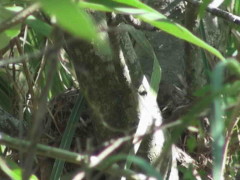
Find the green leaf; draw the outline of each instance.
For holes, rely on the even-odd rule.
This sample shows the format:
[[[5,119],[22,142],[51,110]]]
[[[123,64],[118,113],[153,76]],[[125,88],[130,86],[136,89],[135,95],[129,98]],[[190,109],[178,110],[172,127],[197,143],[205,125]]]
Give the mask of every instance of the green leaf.
[[[73,78],[67,67],[61,63],[61,66],[59,70],[59,75],[61,79],[62,84],[66,87],[68,88],[72,87],[73,81],[72,77]]]
[[[190,136],[187,140],[187,145],[189,152],[194,152],[194,150],[197,146],[197,141],[195,137],[194,136]]]
[[[221,96],[219,94],[214,100],[213,106],[214,114],[211,124],[211,133],[213,140],[213,159],[214,157],[213,166],[213,179],[218,180],[216,179],[221,179],[222,175],[223,175],[222,168],[222,158],[224,142],[224,122],[223,118],[222,118],[224,114],[223,105],[223,100]],[[227,64],[228,63],[220,63],[216,65],[216,67],[213,72],[212,81],[212,89],[213,93],[215,93],[221,90],[224,76],[224,70]]]
[[[225,123],[223,117],[225,115],[223,103],[223,98],[221,94],[220,94],[214,98],[213,107],[214,112],[213,117],[211,123],[211,133],[213,140],[212,146],[213,148],[213,179],[217,180],[222,178],[224,172],[223,171],[223,159],[222,157],[223,153],[224,141],[224,131]],[[212,80],[212,91],[213,93],[217,93],[223,89],[223,85],[224,75],[225,69],[228,68],[239,77],[240,77],[240,65],[237,61],[232,59],[227,59],[229,60],[220,63],[216,65],[213,72],[211,82]]]
[[[87,40],[97,40],[98,38],[95,25],[94,24],[92,20],[86,12],[76,6],[72,1],[68,0],[60,0],[62,1],[56,0],[42,0],[40,1],[44,10],[52,16],[55,17],[57,22],[60,26],[74,35],[78,37],[83,38]]]
[[[108,9],[112,9],[114,11],[119,13],[130,14],[134,15],[141,20],[170,34],[176,37],[184,40],[205,49],[216,56],[221,60],[224,61],[225,59],[220,52],[197,37],[184,27],[167,19],[164,15],[155,10],[141,2],[137,0],[127,0],[129,1],[121,0],[104,0],[100,1],[94,0],[90,0],[89,2],[97,3],[103,6]],[[93,6],[89,6],[89,8],[92,7],[93,9]],[[135,10],[132,10],[134,6]]]
[[[146,37],[145,37],[144,33],[141,32],[136,30],[130,26],[125,26],[126,28],[129,32],[138,45],[141,47],[142,51],[143,51],[150,56],[153,62],[153,64],[150,59],[146,59],[142,65],[143,66],[149,63],[152,63],[153,65],[152,71],[151,78],[149,83],[152,91],[155,97],[157,97],[157,93],[159,89],[159,85],[161,78],[161,68],[158,60],[153,48]]]
[[[240,1],[236,0],[235,0],[234,7],[234,14],[239,15],[240,15]]]
[[[22,180],[22,169],[13,161],[9,159],[4,160],[4,159],[0,157],[0,166],[1,170],[13,180]],[[35,175],[31,175],[29,179],[30,180],[38,180],[38,179]]]
[[[206,11],[207,6],[211,3],[212,0],[204,0],[203,3],[202,2],[199,9],[199,13],[200,17],[203,17]]]
[[[87,8],[94,9],[99,11],[112,12],[112,9],[105,6],[101,4],[95,3],[91,3],[83,1],[82,1],[78,3],[78,6],[82,8]]]
[[[0,23],[1,23],[6,20],[14,16],[15,13],[13,12],[17,12],[21,10],[22,10],[22,8],[18,6],[14,7],[4,7],[0,5]]]
[[[152,8],[137,0],[127,0],[129,1],[122,0],[101,0],[101,3],[99,4],[104,4],[106,6],[110,6],[115,8],[120,6],[123,7],[123,5],[128,5],[124,7],[130,6],[135,7],[141,9],[151,10]],[[98,3],[100,2],[97,0],[89,0],[89,2],[93,2]]]
[[[0,33],[0,49],[2,49],[6,47],[9,43],[11,39],[12,38],[10,38],[4,33]]]
[[[156,97],[157,97],[158,89],[159,91],[159,86],[161,79],[161,68],[157,58],[155,54],[154,53],[154,58],[153,69],[150,82],[151,89],[153,90]]]
[[[84,106],[84,102],[83,97],[80,93],[79,95],[74,106],[72,111],[68,122],[65,130],[61,141],[60,148],[65,149],[69,149],[72,142],[73,137],[76,129],[76,124],[79,119]],[[61,160],[56,160],[54,164],[50,179],[53,180],[59,180],[60,177],[62,173],[64,166],[64,164],[65,162]]]
[[[1,33],[0,34],[0,49],[2,49],[8,45],[11,39],[12,39],[17,36],[20,32],[21,28],[21,24],[18,24],[8,29]],[[7,20],[12,17],[18,12],[22,10],[22,7],[17,6],[11,7],[4,7],[0,6],[0,23],[1,23]]]
[[[26,23],[27,24],[32,28],[38,33],[44,36],[49,37],[51,33],[53,28],[48,24],[40,20],[35,18],[36,17],[30,16],[31,17],[27,18]]]
[[[151,14],[147,15],[139,15],[138,17],[144,21],[166,32],[174,36],[196,45],[204,49],[205,49],[216,56],[221,60],[225,60],[225,59],[219,51],[206,43],[205,42],[194,35],[192,33],[182,26],[181,26],[178,24],[163,19],[155,20],[156,17],[155,17]]]
[[[128,159],[129,160],[140,167],[141,169],[145,171],[147,176],[149,176],[157,178],[158,180],[162,180],[163,179],[159,173],[155,170],[153,166],[152,166],[145,160],[141,158],[136,156],[132,156],[119,154],[120,155],[115,155],[108,158],[103,162],[102,168],[104,169],[104,166],[108,167],[109,166],[119,161]]]

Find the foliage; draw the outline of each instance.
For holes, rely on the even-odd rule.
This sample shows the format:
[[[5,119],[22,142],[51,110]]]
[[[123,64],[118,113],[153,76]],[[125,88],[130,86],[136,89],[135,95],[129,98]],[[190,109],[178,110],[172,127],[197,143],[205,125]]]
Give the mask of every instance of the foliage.
[[[36,2],[25,0],[6,0],[0,2],[0,107],[17,117],[19,120],[34,124],[33,120],[36,115],[36,110],[42,105],[41,97],[45,95],[46,101],[50,102],[53,98],[72,87],[78,87],[72,63],[67,57],[63,49],[63,40],[59,39],[59,44],[53,44],[55,36],[58,32],[56,26],[81,39],[91,42],[104,54],[110,52],[109,42],[104,39],[98,31],[96,23],[91,15],[90,11],[113,12],[119,14],[132,15],[136,18],[178,38],[184,40],[205,50],[203,54],[211,53],[220,60],[210,72],[210,83],[198,91],[198,102],[189,108],[189,112],[178,119],[180,125],[173,125],[172,141],[177,141],[179,136],[191,126],[198,127],[197,134],[196,136],[189,135],[187,141],[187,145],[181,145],[191,154],[198,145],[196,137],[199,136],[203,139],[212,138],[212,158],[209,154],[208,160],[212,162],[213,178],[217,180],[223,176],[232,178],[236,176],[239,163],[239,151],[235,146],[234,142],[239,142],[239,115],[240,102],[239,93],[240,85],[239,81],[240,71],[239,59],[231,58],[226,59],[218,50],[202,40],[205,37],[200,38],[193,34],[183,26],[174,22],[149,6],[137,0],[104,0],[100,1],[94,0],[74,2],[69,0],[40,0]],[[137,166],[144,170],[145,175],[161,179],[161,175],[147,162],[141,158],[136,156],[117,155],[113,156],[109,155],[103,158],[95,166],[90,154],[85,158],[83,170],[78,173],[84,175],[97,169],[105,171],[116,162],[125,161],[128,157]],[[161,74],[161,68],[151,44],[132,28],[124,28],[139,45],[154,57],[154,62],[150,84],[153,91],[157,95]],[[59,148],[69,150],[76,129],[75,124],[81,114],[82,108],[82,99],[80,95],[75,104],[68,121]],[[1,151],[0,168],[10,179],[22,179],[22,169],[14,161],[14,153],[7,149]],[[239,49],[240,35],[238,26],[233,25],[225,54],[229,57],[237,54]],[[51,179],[59,179],[63,172],[64,164],[67,158],[56,161],[51,172]],[[207,111],[211,118],[211,126],[210,135],[202,127],[199,122],[194,121]],[[62,50],[56,67],[52,66],[55,57],[48,55],[57,48]],[[229,8],[236,15],[240,15],[240,1],[235,0]],[[181,171],[186,179],[191,179],[195,176],[181,167]],[[205,10],[209,2],[205,1],[201,9],[201,17]],[[131,176],[136,173],[126,169],[123,174]],[[54,68],[56,73],[51,77],[50,75]],[[31,175],[30,179],[37,179],[36,175]],[[199,172],[205,169],[198,168]],[[0,133],[0,143],[2,138]],[[10,161],[7,156],[11,157]]]

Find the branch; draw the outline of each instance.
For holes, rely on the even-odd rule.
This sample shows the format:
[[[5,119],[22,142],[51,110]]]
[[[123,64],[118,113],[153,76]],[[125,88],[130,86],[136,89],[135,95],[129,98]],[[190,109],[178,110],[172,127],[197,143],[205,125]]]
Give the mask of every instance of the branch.
[[[190,97],[192,95],[193,91],[194,91],[199,88],[197,83],[195,83],[200,81],[197,79],[199,76],[198,71],[196,71],[196,62],[191,60],[196,58],[196,47],[185,41],[184,44],[185,44],[184,51],[184,60],[186,68],[185,72],[186,76],[187,88],[187,93]],[[198,6],[192,5],[194,4],[187,3],[186,7],[185,8],[185,26],[189,31],[193,32],[195,27],[196,27],[196,22],[198,15]]]
[[[37,152],[36,150],[36,154],[41,155],[47,157],[60,159],[65,161],[74,163],[75,164],[79,164],[84,160],[85,156],[80,154],[57,148],[49,146],[38,144],[36,146]],[[30,141],[28,141],[16,138],[11,137],[3,133],[0,133],[0,144],[5,145],[8,147],[19,150],[20,151],[26,152],[29,151],[29,148],[31,144]]]
[[[104,163],[104,160],[114,151],[127,141],[129,141],[129,137],[124,137],[126,138],[120,138],[115,141],[108,147],[104,150],[97,156],[91,156],[68,151],[63,149],[57,148],[50,146],[39,144],[36,145],[36,154],[46,157],[59,159],[64,161],[69,162],[80,165],[86,164],[88,168],[92,168],[100,170],[104,170],[104,172],[108,173],[108,174],[120,176],[125,176],[129,179],[139,179],[139,176],[144,176],[140,174],[137,174],[129,170],[123,170],[116,167],[108,167],[107,169]],[[11,148],[19,150],[19,151],[28,152],[31,145],[30,141],[28,141],[16,138],[11,137],[3,133],[0,133],[0,144],[5,145]]]
[[[21,121],[17,119],[7,112],[0,107],[0,132],[4,132],[13,135],[11,136],[16,136],[20,134],[21,133],[25,134],[26,124],[24,124],[24,121]]]
[[[17,24],[22,22],[30,15],[34,12],[38,10],[40,6],[40,4],[38,3],[36,3],[32,5],[23,10],[18,13],[12,18],[5,21],[0,24],[0,32],[2,32]]]
[[[206,8],[207,12],[208,12],[215,16],[222,18],[230,22],[235,24],[240,25],[240,17],[238,16],[223,10],[221,10],[221,9],[209,6]],[[187,2],[192,4],[198,6],[199,6],[203,3],[201,3],[195,0],[184,0],[187,1]]]
[[[161,31],[159,29],[144,22],[136,18],[131,15],[125,15],[124,18],[124,22],[125,20],[126,24],[132,25],[134,27],[139,30],[149,31],[153,31],[153,32],[157,31]]]

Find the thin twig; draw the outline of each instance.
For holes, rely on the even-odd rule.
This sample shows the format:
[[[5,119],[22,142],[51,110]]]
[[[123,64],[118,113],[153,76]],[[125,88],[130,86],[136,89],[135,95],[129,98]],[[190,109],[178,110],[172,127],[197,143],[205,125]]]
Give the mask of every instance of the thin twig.
[[[46,56],[45,55],[47,54],[43,54],[41,61],[40,66],[36,74],[36,76],[34,80],[34,89],[35,87],[37,91],[38,85],[38,83],[41,75],[43,71],[46,64],[47,58],[46,60]],[[49,40],[46,40],[45,46],[44,48],[46,52],[47,48],[49,48]]]
[[[47,110],[46,107],[47,99],[49,90],[50,90],[53,80],[54,75],[56,71],[57,63],[57,59],[55,56],[57,52],[58,54],[59,49],[56,49],[55,53],[47,54],[47,58],[51,59],[50,69],[49,70],[48,75],[48,79],[44,88],[43,89],[38,102],[36,105],[37,109],[34,113],[33,118],[33,125],[30,131],[30,136],[31,144],[29,147],[29,151],[25,160],[25,166],[24,164],[25,170],[23,174],[23,180],[28,179],[31,173],[32,167],[33,165],[36,148],[37,143],[39,140],[42,133],[42,131],[41,127],[43,118]]]
[[[7,112],[0,107],[0,132],[3,132],[11,134],[13,136],[17,136],[20,132],[22,126],[25,131],[26,129],[26,123],[25,125],[24,121],[19,121],[21,120],[17,119]]]
[[[231,13],[218,8],[213,7],[209,6],[207,6],[206,10],[213,15],[224,19],[228,21],[229,22],[239,25],[240,25],[240,17]],[[194,5],[199,6],[201,5],[201,2],[194,0],[184,0]]]
[[[25,77],[28,85],[28,89],[31,96],[30,99],[31,97],[32,104],[34,104],[35,96],[35,94],[33,88],[33,79],[30,71],[29,70],[28,66],[27,65],[26,60],[23,60],[22,62],[24,74],[25,74]],[[23,55],[24,53],[24,52],[22,48],[18,39],[16,37],[15,41],[17,49],[20,55]],[[31,106],[30,108],[32,109]]]
[[[160,31],[159,29],[155,27],[150,25],[150,24],[145,23],[142,21],[136,18],[131,15],[125,15],[124,17],[124,21],[128,24],[132,25],[134,27],[139,30],[151,31],[156,32],[156,31]]]
[[[36,147],[37,149],[36,154],[46,157],[53,158],[61,159],[62,160],[76,164],[81,164],[84,159],[85,159],[85,155],[82,155],[78,153],[73,152],[69,152],[69,151],[53,147],[40,144],[37,144]],[[30,142],[25,140],[20,139],[11,137],[3,133],[0,133],[0,144],[5,145],[8,147],[24,152],[28,152],[28,150],[30,146]]]
[[[223,160],[222,167],[222,171],[223,173],[225,168],[227,156],[227,152],[231,139],[232,136],[234,131],[234,128],[238,123],[240,119],[240,112],[239,114],[240,106],[240,95],[238,98],[237,105],[235,107],[230,120],[232,120],[229,122],[231,122],[228,128],[227,127],[227,132],[225,140],[225,142],[223,150]]]
[[[37,144],[36,147],[36,154],[46,157],[59,159],[64,161],[69,162],[80,165],[86,164],[87,169],[92,168],[102,170],[104,169],[104,173],[105,172],[109,174],[120,176],[125,176],[129,179],[139,179],[140,174],[137,174],[133,172],[128,170],[124,170],[114,167],[108,167],[108,169],[103,168],[105,167],[104,163],[102,164],[100,163],[104,161],[108,156],[109,158],[110,153],[118,148],[127,141],[129,141],[129,138],[131,139],[131,137],[124,137],[125,138],[120,138],[115,141],[101,153],[97,156],[94,156],[72,152],[58,148],[41,144]],[[28,141],[16,138],[11,137],[3,133],[0,133],[0,144],[5,145],[8,147],[21,151],[25,152],[29,152],[29,148],[31,147],[31,143]]]
[[[131,135],[126,137],[120,138],[119,138],[111,142],[110,145],[105,148],[98,156],[91,156],[91,159],[88,155],[82,154],[77,153],[62,149],[54,147],[41,144],[36,144],[36,154],[42,156],[51,158],[58,159],[76,164],[80,164],[85,163],[85,161],[89,164],[89,168],[101,168],[101,162],[104,160],[117,149],[125,143],[132,139]],[[29,152],[29,148],[31,147],[31,142],[17,138],[14,138],[4,133],[0,133],[0,144],[24,152]]]
[[[40,6],[40,4],[39,3],[35,3],[31,5],[25,9],[16,14],[15,16],[10,19],[5,20],[5,21],[0,24],[0,33],[12,27],[13,26],[22,22],[30,15],[34,12],[38,10]]]
[[[36,50],[36,51],[32,53],[24,54],[21,56],[17,57],[0,59],[0,67],[6,66],[6,65],[14,63],[22,63],[23,60],[28,61],[36,59],[41,57],[47,54],[55,53],[58,49],[62,48],[63,44],[63,43],[56,44],[56,43],[53,45],[49,45],[46,49],[46,47],[40,50]],[[75,42],[77,40],[75,39],[70,39],[65,42],[67,44],[71,44]]]

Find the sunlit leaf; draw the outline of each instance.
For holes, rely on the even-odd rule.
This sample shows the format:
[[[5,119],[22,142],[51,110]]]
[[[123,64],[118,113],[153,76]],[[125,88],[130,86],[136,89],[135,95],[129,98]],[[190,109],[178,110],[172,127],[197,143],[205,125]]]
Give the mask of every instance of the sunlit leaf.
[[[0,157],[0,167],[2,171],[6,174],[13,180],[22,180],[22,170],[16,163],[9,159],[4,160],[4,159]],[[38,180],[38,179],[35,175],[31,175],[29,179],[30,180]]]
[[[9,44],[10,40],[17,36],[20,32],[21,26],[21,24],[18,24],[8,29],[1,33],[0,34],[0,49],[4,48],[5,47]],[[18,12],[22,10],[22,7],[15,6],[11,7],[4,7],[0,6],[0,23],[1,23],[7,20],[12,17]]]
[[[100,4],[104,6],[109,9],[111,9],[116,12],[126,14],[126,13],[135,15],[138,18],[149,24],[162,30],[174,36],[189,42],[198,46],[210,52],[216,56],[221,60],[225,60],[225,59],[220,52],[213,47],[209,45],[199,38],[194,35],[188,30],[184,27],[167,19],[164,15],[155,10],[141,2],[137,0],[130,0],[126,1],[122,0],[103,0],[98,2]],[[96,5],[97,1],[95,0],[91,0],[88,2],[94,2]],[[136,8],[134,12],[132,7]],[[118,3],[120,4],[115,4]]]
[[[89,16],[85,11],[78,8],[72,1],[68,0],[60,0],[62,1],[56,0],[41,0],[42,5],[43,9],[53,17],[55,17],[58,24],[62,27],[76,36],[90,40],[97,39],[97,35],[95,26],[92,20]]]
[[[151,59],[145,59],[144,63],[142,63],[142,66],[148,66],[149,62],[150,63],[154,64],[152,65],[151,78],[149,83],[154,96],[157,97],[157,93],[159,89],[159,85],[161,78],[161,73],[162,73],[160,65],[156,55],[153,48],[146,37],[145,37],[144,33],[141,32],[136,30],[135,29],[128,26],[126,26],[126,28],[130,33],[133,38],[136,42],[141,48],[141,50],[148,54]],[[141,69],[145,69],[144,67]]]

